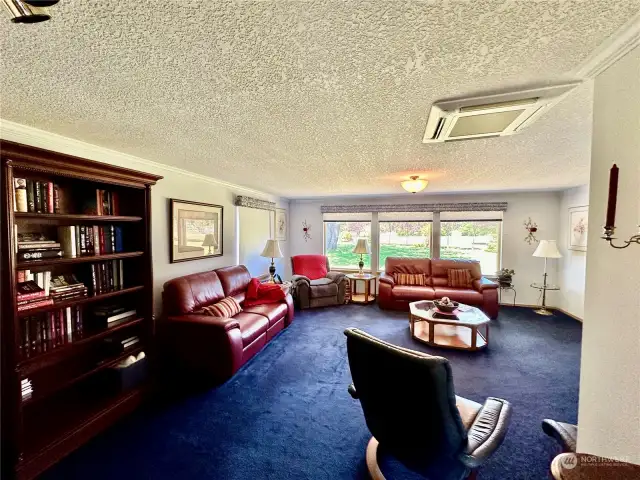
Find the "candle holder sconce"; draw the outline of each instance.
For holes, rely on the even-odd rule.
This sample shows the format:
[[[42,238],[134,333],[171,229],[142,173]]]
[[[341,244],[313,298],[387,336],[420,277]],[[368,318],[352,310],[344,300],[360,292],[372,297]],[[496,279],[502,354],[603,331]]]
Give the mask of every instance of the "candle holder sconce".
[[[619,246],[614,244],[613,241],[617,238],[613,236],[615,232],[615,226],[605,226],[603,229],[603,235],[601,238],[609,242],[612,247],[618,249],[623,249],[629,246],[633,243],[640,244],[640,233],[634,235],[628,240],[623,240],[624,245]],[[640,224],[639,227],[639,232],[640,230]]]
[[[615,230],[615,221],[617,198],[618,186],[619,168],[614,163],[610,171],[609,186],[607,211],[605,225],[603,229],[603,235],[601,238],[606,240],[613,248],[620,249],[626,248],[633,243],[640,244],[640,225],[638,225],[639,229],[639,233],[633,236],[628,240],[623,240],[624,244],[619,246],[613,243]]]

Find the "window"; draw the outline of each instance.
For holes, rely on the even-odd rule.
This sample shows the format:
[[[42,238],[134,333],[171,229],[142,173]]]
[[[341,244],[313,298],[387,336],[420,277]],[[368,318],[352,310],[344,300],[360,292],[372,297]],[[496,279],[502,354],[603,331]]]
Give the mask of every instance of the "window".
[[[431,258],[431,251],[432,217],[431,213],[413,212],[397,213],[379,213],[379,269],[384,271],[386,258],[391,257]]]
[[[368,239],[369,248],[371,248],[371,213],[363,214],[324,214],[324,251],[328,258],[331,268],[358,269],[358,264],[360,260],[360,255],[352,253],[359,237]],[[371,255],[363,255],[364,269],[371,270]]]
[[[494,274],[500,269],[501,221],[501,213],[491,212],[442,212],[441,217],[440,231],[441,235],[441,245],[440,258],[474,259],[480,261],[482,274]]]

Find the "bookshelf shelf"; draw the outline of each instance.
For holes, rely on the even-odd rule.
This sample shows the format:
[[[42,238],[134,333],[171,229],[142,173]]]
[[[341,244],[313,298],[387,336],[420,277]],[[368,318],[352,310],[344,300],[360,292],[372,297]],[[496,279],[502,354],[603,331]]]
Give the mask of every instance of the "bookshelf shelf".
[[[74,222],[104,222],[108,223],[123,222],[139,222],[143,220],[143,217],[135,216],[96,215],[74,214],[53,214],[41,213],[19,212],[14,212],[15,218],[20,219],[56,220]]]
[[[98,340],[106,338],[116,332],[141,324],[145,320],[142,318],[136,318],[121,324],[93,334],[51,350],[45,353],[35,355],[20,362],[18,366],[21,376],[28,376],[42,369],[54,365],[59,362],[68,358],[74,351]]]
[[[1,395],[2,477],[30,480],[138,406],[152,382],[146,372],[153,372],[155,342],[151,226],[151,188],[162,177],[12,142],[0,140],[1,195],[0,206],[0,281]],[[91,291],[128,287],[87,297],[71,298],[52,304],[18,312],[17,293],[44,291],[48,281],[57,286],[68,284],[72,288],[57,290],[70,292],[81,282]],[[144,351],[148,367],[136,383],[110,382],[119,373],[109,371],[128,356]],[[24,261],[16,252],[19,245],[25,253],[50,252],[60,248],[75,252],[122,252]],[[96,315],[96,308],[107,311],[136,310],[136,317],[111,329],[99,330],[104,319]],[[110,348],[133,334],[139,341],[122,353],[114,354]],[[61,338],[69,338],[83,331],[87,336],[62,345]],[[31,345],[31,357],[23,358],[22,347]],[[96,213],[118,213],[118,215],[96,215]],[[22,402],[22,395],[32,395]]]
[[[46,399],[60,391],[86,379],[95,374],[107,368],[113,367],[131,355],[136,355],[144,349],[140,345],[139,347],[127,349],[122,353],[115,357],[106,359],[101,362],[91,369],[81,374],[61,382],[51,388],[39,393],[35,393],[31,398],[22,402],[23,406],[35,403]]]
[[[34,267],[50,266],[72,264],[95,262],[99,262],[118,259],[122,259],[139,257],[145,254],[141,251],[135,251],[133,252],[125,252],[110,254],[92,255],[88,255],[72,257],[65,257],[41,260],[34,260],[17,262],[16,267],[18,269],[30,269]]]
[[[144,290],[145,286],[136,286],[92,296],[78,298],[55,303],[47,306],[25,310],[18,312],[18,317],[25,317],[73,306],[96,302],[119,296]]]

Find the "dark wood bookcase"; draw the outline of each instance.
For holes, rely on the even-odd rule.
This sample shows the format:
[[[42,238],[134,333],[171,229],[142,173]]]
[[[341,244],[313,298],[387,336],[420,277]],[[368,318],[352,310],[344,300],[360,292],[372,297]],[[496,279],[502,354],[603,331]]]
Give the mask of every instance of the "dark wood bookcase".
[[[1,308],[0,337],[2,368],[2,476],[24,479],[33,478],[73,450],[138,406],[143,400],[150,384],[150,374],[145,380],[126,389],[113,367],[129,356],[144,351],[148,365],[152,363],[154,334],[151,223],[151,188],[161,177],[7,141],[0,141],[2,177],[1,234]],[[18,311],[16,288],[18,271],[27,270],[34,272],[51,271],[51,275],[76,274],[81,280],[91,265],[112,260],[121,261],[124,282],[117,289],[103,293],[89,292],[87,297],[66,300],[25,311]],[[58,227],[72,225],[116,225],[122,230],[122,251],[115,253],[23,261],[17,261],[17,232],[38,232],[55,237]],[[67,342],[25,354],[23,332],[25,319],[32,319],[68,307],[82,309],[83,332]],[[17,212],[14,206],[14,187],[16,178],[55,183],[64,199],[57,213]],[[114,327],[104,328],[92,313],[94,308],[120,302],[137,311],[134,317]],[[83,207],[97,189],[117,192],[119,207],[118,215],[96,215]],[[138,335],[140,342],[122,350],[107,348],[120,339]],[[22,395],[21,380],[29,378],[34,392],[25,400]]]

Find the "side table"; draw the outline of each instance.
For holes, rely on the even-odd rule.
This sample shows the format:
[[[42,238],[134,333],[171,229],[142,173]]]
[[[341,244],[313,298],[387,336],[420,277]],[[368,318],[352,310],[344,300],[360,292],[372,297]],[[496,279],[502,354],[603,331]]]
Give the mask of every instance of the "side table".
[[[351,303],[366,304],[375,302],[376,296],[376,280],[379,276],[376,274],[347,274],[346,276],[350,283],[351,297]],[[356,293],[356,288],[358,280],[364,282],[364,294],[360,294]],[[373,288],[370,286],[373,282]]]
[[[542,303],[540,309],[535,310],[535,314],[536,313],[541,315],[550,316],[554,313],[546,308],[546,291],[555,291],[560,290],[560,286],[550,284],[542,283],[532,283],[531,287],[541,291],[542,293]]]
[[[513,302],[513,306],[517,305],[516,304],[516,299],[517,293],[515,287],[511,284],[500,284],[499,282],[499,303],[503,303],[501,298],[503,289],[505,291],[512,291],[514,295]]]

